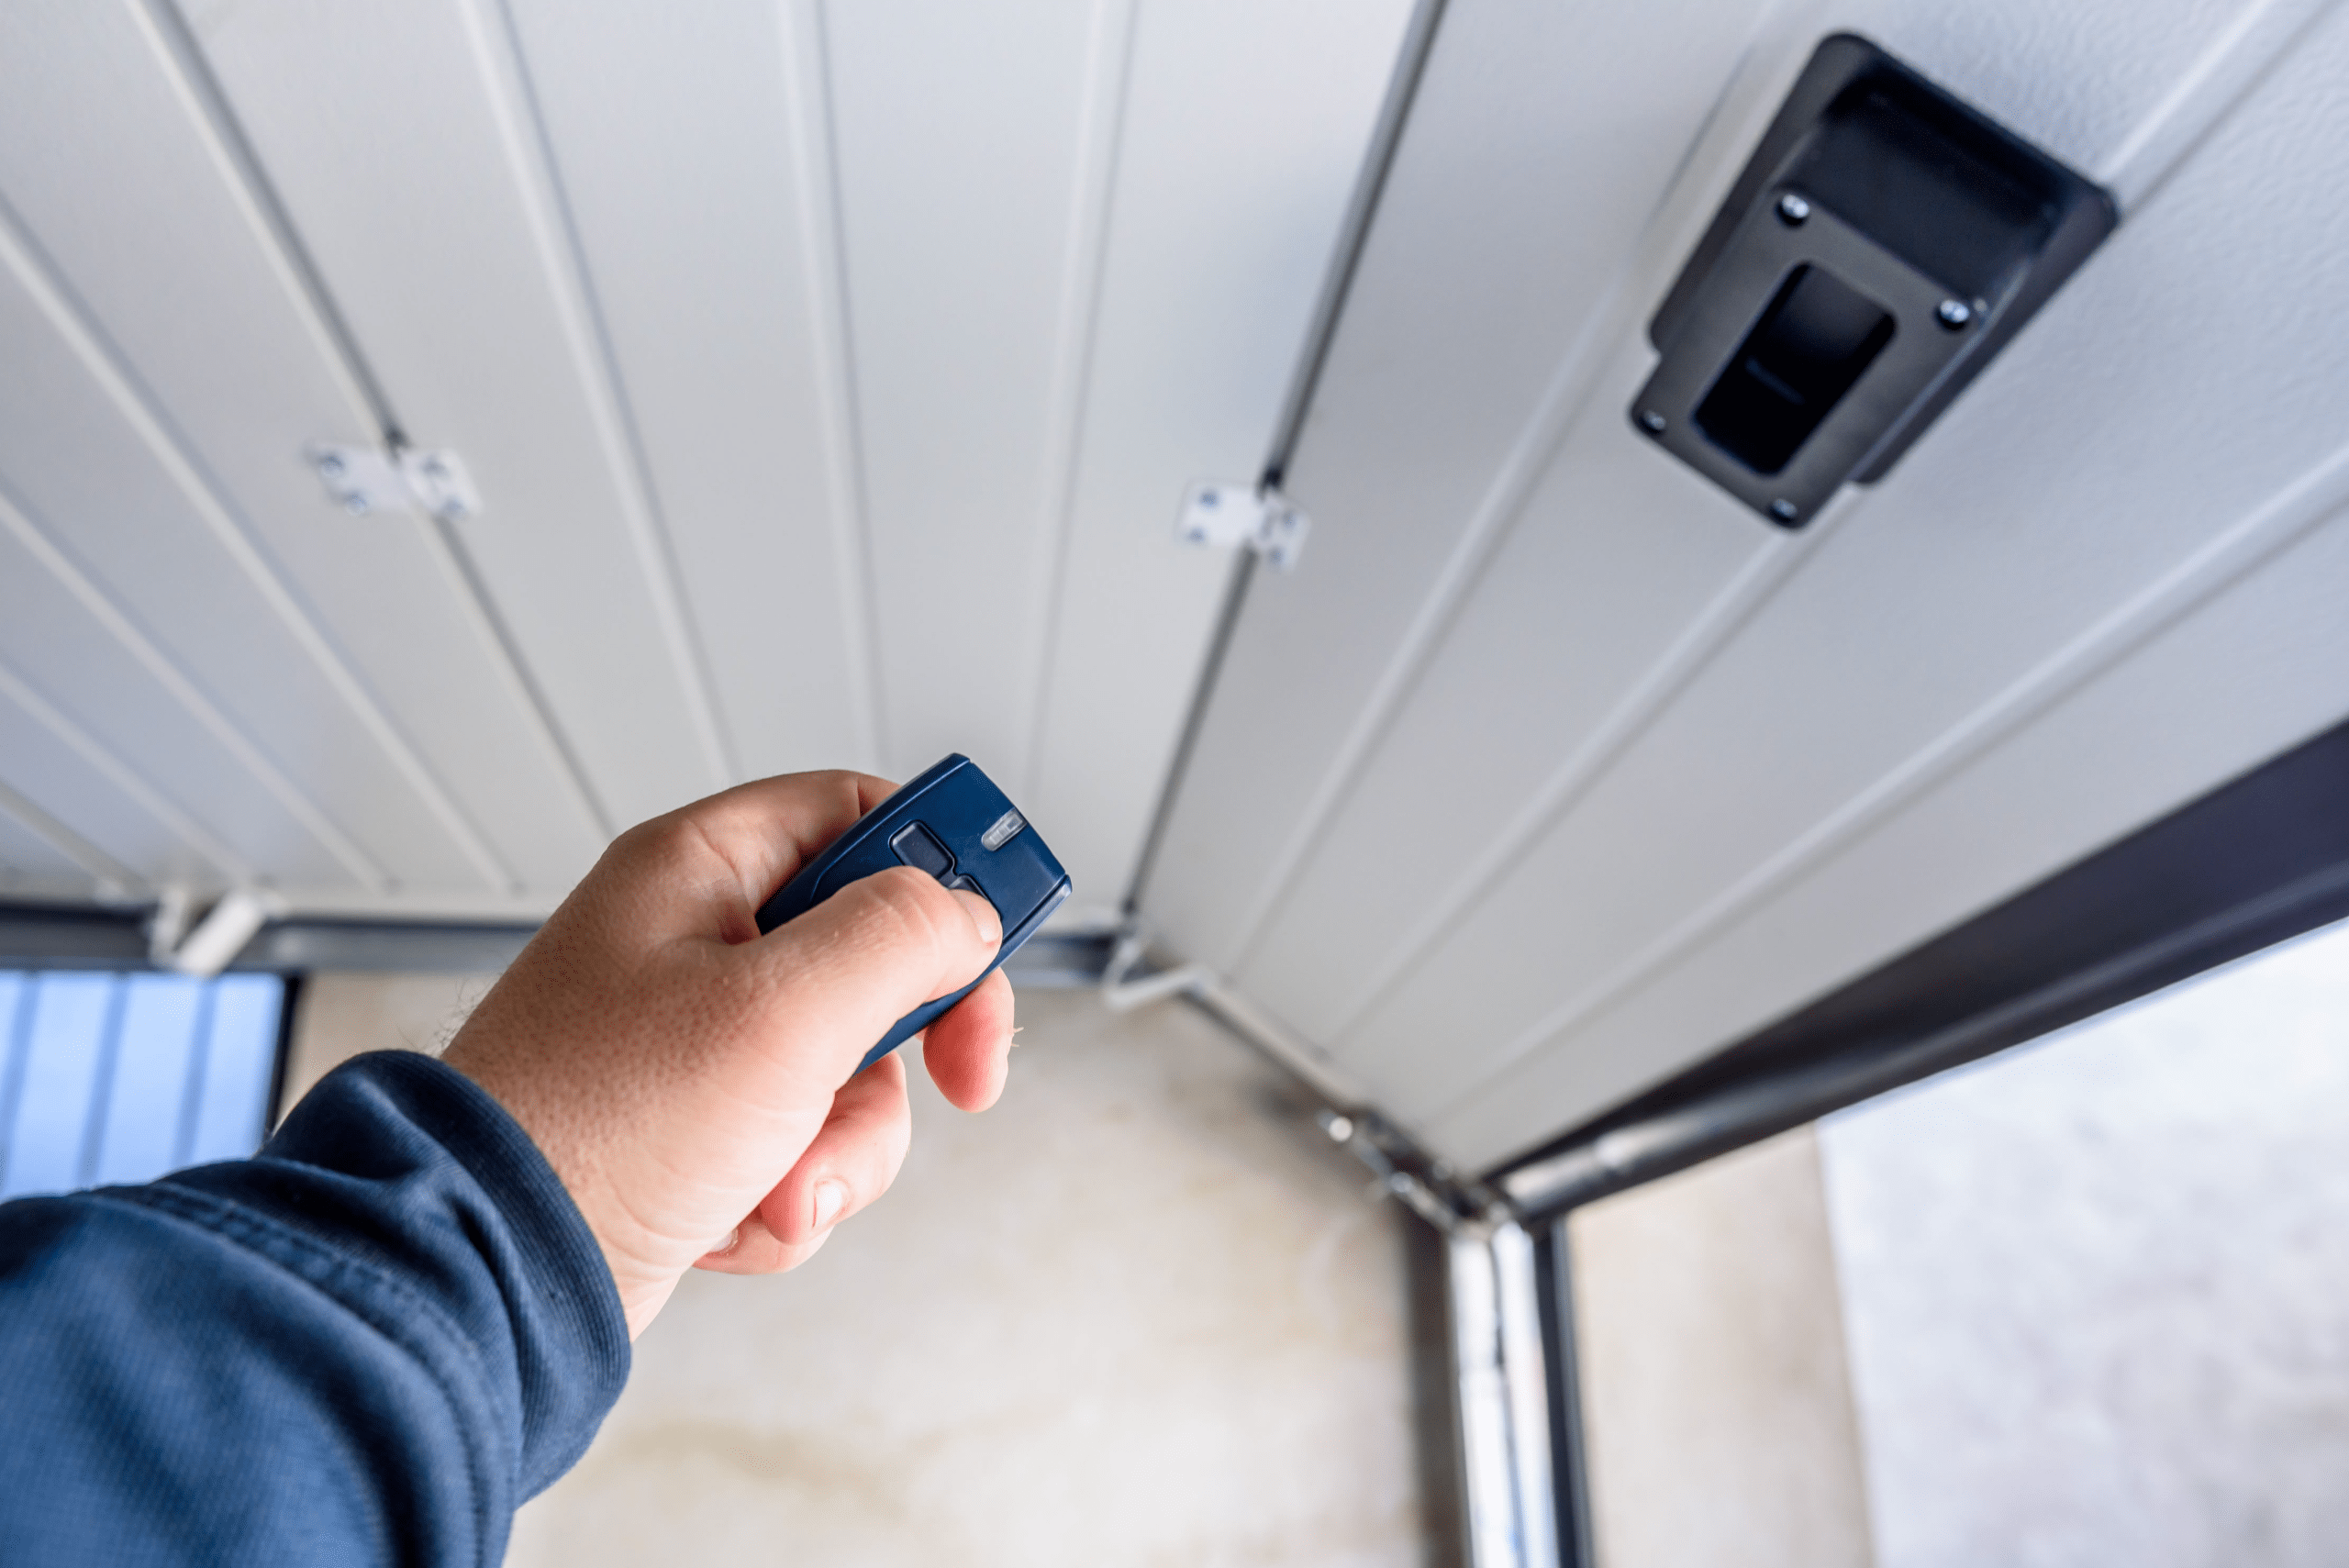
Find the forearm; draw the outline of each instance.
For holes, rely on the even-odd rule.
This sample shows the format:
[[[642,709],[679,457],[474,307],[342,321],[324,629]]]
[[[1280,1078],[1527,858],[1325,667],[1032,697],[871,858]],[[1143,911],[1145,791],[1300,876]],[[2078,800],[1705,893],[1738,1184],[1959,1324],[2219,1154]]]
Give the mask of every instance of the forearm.
[[[403,1052],[351,1063],[306,1098],[259,1159],[199,1168],[152,1184],[0,1207],[0,1561],[214,1562],[497,1562],[514,1507],[573,1463],[626,1380],[629,1347],[618,1301],[592,1236],[530,1140],[484,1093],[440,1063]]]

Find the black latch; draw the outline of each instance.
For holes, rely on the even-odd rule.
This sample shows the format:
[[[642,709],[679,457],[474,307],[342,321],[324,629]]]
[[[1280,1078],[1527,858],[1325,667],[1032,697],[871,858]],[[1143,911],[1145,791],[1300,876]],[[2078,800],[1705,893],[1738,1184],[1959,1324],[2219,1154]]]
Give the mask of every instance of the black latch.
[[[1950,95],[1864,39],[1846,33],[1821,42],[1649,327],[1662,361],[1630,410],[1638,429],[1783,527],[1802,527],[1844,482],[1874,483],[2114,228],[2118,212],[2108,193]]]

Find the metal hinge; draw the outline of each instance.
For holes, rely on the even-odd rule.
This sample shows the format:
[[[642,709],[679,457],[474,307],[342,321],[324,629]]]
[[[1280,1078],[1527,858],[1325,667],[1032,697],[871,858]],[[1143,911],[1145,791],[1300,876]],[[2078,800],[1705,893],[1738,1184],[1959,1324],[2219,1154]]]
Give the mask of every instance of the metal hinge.
[[[1373,1191],[1398,1199],[1437,1229],[1453,1238],[1483,1239],[1514,1219],[1510,1210],[1492,1192],[1418,1147],[1408,1136],[1373,1110],[1327,1108],[1317,1114],[1317,1122],[1332,1141],[1350,1151],[1374,1173]]]
[[[452,523],[479,514],[481,500],[460,457],[452,450],[419,450],[404,446],[379,448],[317,443],[306,448],[305,455],[332,499],[353,517],[381,512],[421,513]]]
[[[1206,481],[1193,484],[1186,494],[1176,527],[1177,537],[1186,542],[1213,547],[1242,546],[1254,551],[1276,570],[1288,571],[1297,562],[1309,528],[1309,517],[1291,505],[1276,487],[1256,487],[1241,482]]]
[[[286,914],[285,899],[270,889],[255,886],[235,887],[216,901],[200,918],[195,917],[193,894],[183,884],[163,885],[147,927],[150,961],[159,968],[201,978],[215,976],[234,960],[263,925]]]

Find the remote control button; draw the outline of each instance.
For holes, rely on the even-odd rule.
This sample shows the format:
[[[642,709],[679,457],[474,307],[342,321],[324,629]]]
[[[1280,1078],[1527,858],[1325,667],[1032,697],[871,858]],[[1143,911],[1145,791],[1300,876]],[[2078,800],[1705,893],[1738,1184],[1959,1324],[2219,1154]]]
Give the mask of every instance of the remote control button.
[[[907,824],[891,838],[890,845],[901,862],[923,871],[943,882],[954,869],[954,859],[942,843],[920,822]]]

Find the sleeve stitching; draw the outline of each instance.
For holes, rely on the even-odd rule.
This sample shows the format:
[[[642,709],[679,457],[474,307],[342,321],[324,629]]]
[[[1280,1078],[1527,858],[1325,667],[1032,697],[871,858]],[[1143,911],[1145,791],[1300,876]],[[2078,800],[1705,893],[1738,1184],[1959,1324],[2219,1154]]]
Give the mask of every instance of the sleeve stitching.
[[[89,1201],[164,1212],[284,1268],[401,1351],[424,1370],[440,1393],[461,1435],[473,1469],[477,1550],[485,1554],[496,1532],[491,1528],[489,1495],[495,1485],[490,1462],[457,1394],[450,1362],[467,1362],[485,1385],[487,1370],[471,1339],[440,1305],[393,1274],[361,1259],[337,1251],[317,1240],[266,1216],[201,1192],[161,1185],[88,1193]],[[396,1301],[408,1317],[380,1310],[371,1293]],[[345,1292],[335,1288],[336,1276],[364,1282],[368,1289]],[[518,1483],[519,1453],[512,1466]]]

